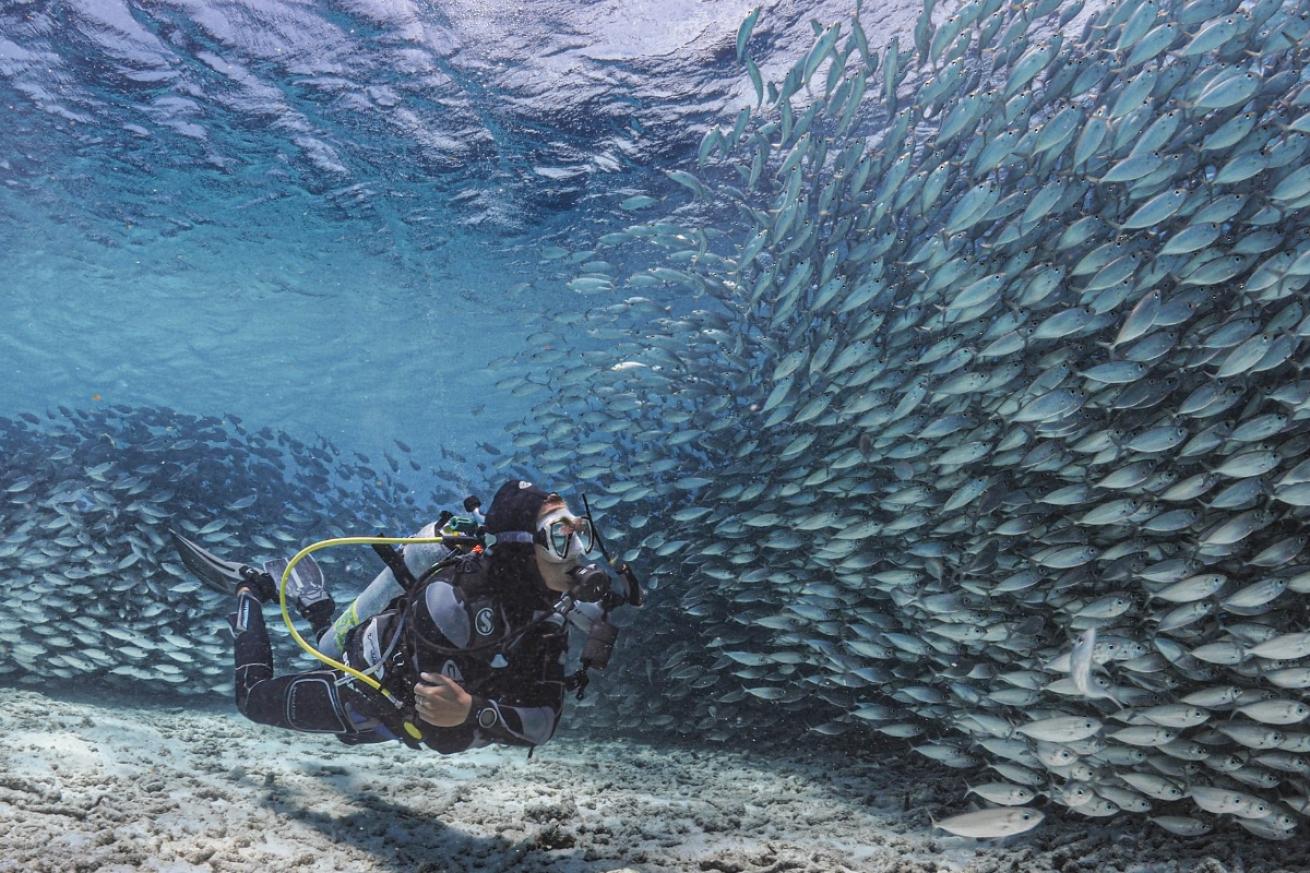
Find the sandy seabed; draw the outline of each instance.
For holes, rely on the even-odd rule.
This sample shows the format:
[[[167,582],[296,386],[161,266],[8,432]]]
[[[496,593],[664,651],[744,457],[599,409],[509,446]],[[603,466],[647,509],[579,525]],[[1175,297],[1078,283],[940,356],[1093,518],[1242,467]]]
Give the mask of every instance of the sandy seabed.
[[[446,757],[398,746],[346,747],[329,736],[294,734],[248,723],[225,706],[200,709],[52,697],[26,690],[6,689],[0,719],[0,870],[5,873],[161,871],[172,873],[293,870],[428,873],[447,871],[558,871],[562,873],[850,871],[1137,871],[1141,873],[1310,870],[1306,841],[1262,843],[1228,824],[1209,837],[1185,841],[1170,837],[1136,816],[1109,826],[1100,821],[1051,816],[1037,831],[1004,841],[977,842],[932,831],[929,818],[962,810],[958,776],[916,763],[759,757],[741,751],[689,750],[560,736],[528,758],[522,749],[492,748]]]

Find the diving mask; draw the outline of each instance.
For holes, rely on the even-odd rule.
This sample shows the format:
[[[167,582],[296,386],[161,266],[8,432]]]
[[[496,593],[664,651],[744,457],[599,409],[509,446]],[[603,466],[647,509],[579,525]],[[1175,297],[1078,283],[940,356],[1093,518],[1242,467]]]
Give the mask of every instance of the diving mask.
[[[578,518],[571,515],[565,507],[550,513],[539,522],[533,540],[535,544],[542,547],[546,553],[546,559],[556,563],[563,563],[591,552],[595,546],[594,528],[588,518]]]

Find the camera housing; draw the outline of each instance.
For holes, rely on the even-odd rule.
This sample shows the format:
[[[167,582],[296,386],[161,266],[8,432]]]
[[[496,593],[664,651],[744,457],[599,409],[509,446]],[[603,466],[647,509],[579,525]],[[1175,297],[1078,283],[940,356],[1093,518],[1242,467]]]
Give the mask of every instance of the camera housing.
[[[605,570],[595,563],[574,568],[567,573],[573,580],[573,585],[570,590],[570,594],[578,601],[592,603],[600,601],[610,592],[612,585],[610,576]]]

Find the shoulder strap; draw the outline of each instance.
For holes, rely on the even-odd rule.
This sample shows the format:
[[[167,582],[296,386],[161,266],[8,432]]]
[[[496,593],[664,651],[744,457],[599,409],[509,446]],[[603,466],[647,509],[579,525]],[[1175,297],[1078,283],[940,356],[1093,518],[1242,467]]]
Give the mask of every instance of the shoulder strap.
[[[460,574],[458,583],[469,597],[484,595],[490,588],[489,568],[490,560],[484,555],[474,555],[468,563],[467,569]]]
[[[483,594],[488,586],[486,558],[477,552],[452,556],[442,563],[442,565],[453,567],[453,572],[449,574],[445,581],[461,590],[467,600]]]

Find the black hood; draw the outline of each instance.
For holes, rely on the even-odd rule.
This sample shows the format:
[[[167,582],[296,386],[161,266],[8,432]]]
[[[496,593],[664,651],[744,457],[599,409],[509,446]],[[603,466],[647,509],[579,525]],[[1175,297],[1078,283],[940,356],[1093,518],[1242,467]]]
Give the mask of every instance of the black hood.
[[[550,608],[559,595],[547,587],[537,567],[533,543],[502,542],[492,546],[491,552],[493,575],[503,595],[519,609]],[[491,534],[519,531],[531,534],[536,531],[538,514],[550,493],[525,480],[507,481],[496,493],[486,514],[485,529]]]
[[[551,494],[530,482],[516,479],[504,483],[496,493],[486,514],[486,530],[493,534],[509,531],[524,531],[532,534],[536,531],[538,514],[542,505]]]

